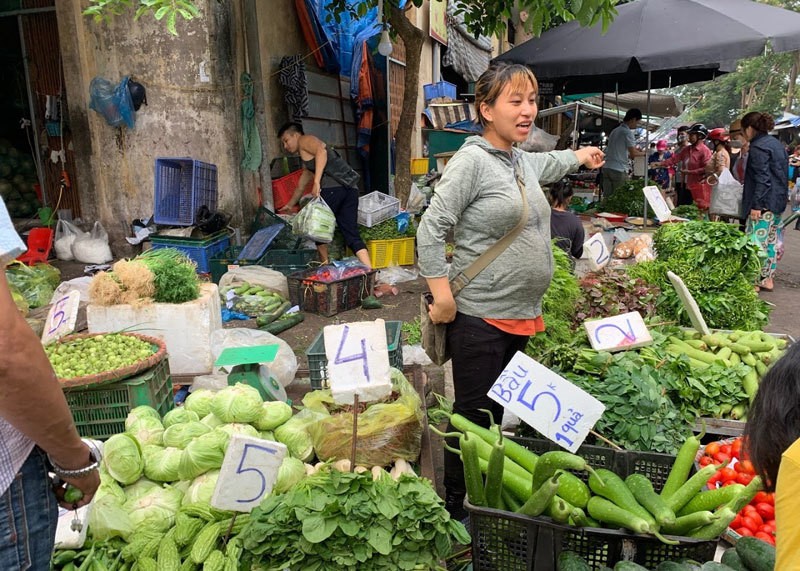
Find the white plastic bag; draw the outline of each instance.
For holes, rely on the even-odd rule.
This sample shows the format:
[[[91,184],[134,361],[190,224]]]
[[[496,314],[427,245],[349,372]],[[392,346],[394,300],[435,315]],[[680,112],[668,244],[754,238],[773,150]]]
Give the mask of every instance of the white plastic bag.
[[[112,261],[112,255],[109,244],[107,233],[100,222],[96,220],[90,233],[77,236],[72,246],[72,253],[77,261],[90,264],[103,264]]]
[[[719,177],[718,184],[712,187],[709,213],[722,216],[741,217],[743,187],[733,176],[727,167]]]
[[[221,277],[219,284],[220,292],[248,283],[252,285],[258,285],[266,289],[278,293],[286,299],[289,299],[288,283],[285,275],[275,270],[261,266],[252,265],[250,266],[243,266],[230,270]]]
[[[264,345],[279,344],[279,349],[273,362],[263,365],[281,386],[286,387],[293,381],[298,367],[297,358],[289,343],[265,331],[255,329],[233,328],[231,329],[219,329],[212,332],[210,341],[212,355],[215,363],[224,349],[234,347],[250,347]],[[214,374],[219,374],[220,370],[215,368]]]
[[[74,242],[79,235],[86,235],[88,238],[88,233],[83,232],[71,222],[65,220],[59,219],[56,226],[54,240],[54,247],[57,259],[64,261],[70,261],[74,259],[72,248]]]
[[[422,211],[426,204],[427,200],[425,196],[417,185],[418,184],[412,182],[410,191],[405,210],[410,214],[418,214]]]
[[[89,289],[92,277],[84,276],[82,277],[76,278],[61,283],[55,290],[50,303],[53,304],[71,291],[78,291],[81,303],[90,303]]]
[[[522,150],[529,152],[548,152],[554,150],[560,137],[550,134],[532,124],[528,137],[526,139],[521,145]]]
[[[376,275],[376,283],[394,285],[401,283],[413,281],[418,278],[418,271],[414,268],[408,269],[397,266],[392,266],[378,271]]]
[[[306,237],[319,243],[328,243],[332,241],[336,225],[335,215],[325,201],[320,197],[316,197],[309,202],[297,215],[292,222],[293,233],[297,235]]]

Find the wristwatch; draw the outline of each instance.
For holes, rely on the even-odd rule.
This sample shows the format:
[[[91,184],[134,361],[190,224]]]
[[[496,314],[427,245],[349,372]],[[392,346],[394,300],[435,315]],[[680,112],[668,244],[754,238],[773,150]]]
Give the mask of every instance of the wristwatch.
[[[88,445],[90,462],[86,467],[73,470],[69,470],[62,468],[55,463],[49,454],[48,459],[51,465],[53,473],[60,478],[64,479],[67,478],[72,479],[84,477],[94,471],[99,469],[100,462],[103,457],[98,446],[93,441],[84,439],[84,443]]]

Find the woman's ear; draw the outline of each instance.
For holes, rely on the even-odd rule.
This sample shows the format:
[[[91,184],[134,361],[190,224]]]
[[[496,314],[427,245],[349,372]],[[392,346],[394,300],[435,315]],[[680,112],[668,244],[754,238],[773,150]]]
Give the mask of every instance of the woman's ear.
[[[488,122],[492,122],[492,109],[490,105],[485,102],[481,102],[479,112],[483,116],[484,120]]]

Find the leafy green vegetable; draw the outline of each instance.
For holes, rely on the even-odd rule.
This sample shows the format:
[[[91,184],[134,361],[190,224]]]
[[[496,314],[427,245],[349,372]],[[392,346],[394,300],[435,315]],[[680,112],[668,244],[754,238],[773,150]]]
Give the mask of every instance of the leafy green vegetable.
[[[363,226],[359,227],[359,233],[364,241],[373,240],[384,240],[411,237],[416,236],[416,227],[414,223],[409,223],[406,231],[402,234],[398,229],[398,222],[395,218],[391,218],[369,228]]]
[[[193,421],[199,421],[200,418],[197,413],[191,411],[182,406],[166,413],[163,418],[163,424],[166,429],[173,425]]]
[[[675,208],[671,211],[671,215],[678,217],[685,218],[689,220],[696,220],[700,219],[703,215],[697,206],[693,204],[689,205],[682,205]]]
[[[579,326],[587,319],[611,316],[634,311],[638,312],[645,318],[652,317],[655,313],[657,299],[660,292],[659,287],[651,285],[640,279],[631,277],[623,272],[588,273],[581,281],[582,288],[575,317],[575,325]]]
[[[123,507],[129,514],[131,521],[135,527],[141,526],[160,531],[166,531],[173,525],[176,514],[181,505],[183,494],[179,489],[166,485],[152,488],[138,498],[128,501]]]
[[[404,337],[404,343],[407,345],[421,345],[421,333],[420,318],[416,317],[413,321],[406,321],[402,323],[401,331]]]
[[[188,395],[184,403],[184,408],[197,414],[199,418],[203,418],[210,413],[211,403],[214,397],[215,393],[208,389],[196,389]]]
[[[273,430],[290,419],[293,413],[291,407],[284,402],[279,401],[263,402],[261,415],[253,422],[253,426],[260,431],[269,431]]]
[[[286,494],[271,494],[251,514],[250,521],[241,534],[245,549],[253,553],[258,562],[270,569],[320,571],[340,567],[367,571],[391,569],[403,570],[434,568],[438,561],[449,554],[453,540],[469,544],[469,536],[461,523],[450,519],[441,500],[428,481],[404,474],[396,482],[390,478],[372,479],[370,474],[344,473],[332,470],[320,472],[301,481]]]
[[[626,214],[630,216],[642,216],[646,202],[643,192],[644,184],[644,179],[635,179],[627,182],[619,188],[610,196],[603,199],[598,207],[600,211],[615,213]],[[647,209],[647,217],[652,219],[656,218],[648,204]]]
[[[144,475],[151,480],[159,482],[170,482],[178,480],[178,468],[183,451],[177,448],[164,448],[160,446],[144,446],[142,452],[144,463]]]
[[[154,250],[149,250],[137,257],[134,261],[140,261],[145,263],[154,275],[155,294],[153,299],[157,302],[168,303],[183,303],[197,299],[199,295],[199,282],[197,277],[195,264],[181,252],[172,248],[162,248]]]
[[[134,437],[127,433],[112,435],[105,443],[102,463],[106,470],[115,480],[124,485],[133,484],[142,476],[144,465],[140,445]]]
[[[229,386],[216,393],[211,403],[211,412],[218,418],[226,423],[250,423],[261,417],[263,400],[257,389],[243,383],[238,383],[233,386]]]
[[[133,423],[126,431],[135,437],[141,446],[153,445],[158,446],[162,446],[164,427],[159,419],[147,416],[145,416]]]

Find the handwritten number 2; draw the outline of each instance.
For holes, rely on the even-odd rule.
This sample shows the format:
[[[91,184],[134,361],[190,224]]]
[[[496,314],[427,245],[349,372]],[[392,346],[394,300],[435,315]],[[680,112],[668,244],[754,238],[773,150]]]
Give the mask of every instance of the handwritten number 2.
[[[336,357],[334,361],[335,364],[341,364],[361,360],[362,362],[364,376],[368,383],[370,379],[368,364],[366,345],[366,340],[362,338],[360,341],[361,352],[347,356],[342,356],[342,351],[347,339],[350,329],[349,327],[345,325],[343,331],[338,348],[337,347]]]
[[[632,323],[631,325],[630,319],[626,320],[628,327],[628,331],[625,330],[617,324],[609,323],[604,324],[597,327],[595,331],[595,339],[599,342],[601,341],[599,332],[604,328],[608,328],[613,329],[619,331],[623,335],[624,339],[630,342],[635,342],[637,338],[633,330]]]

